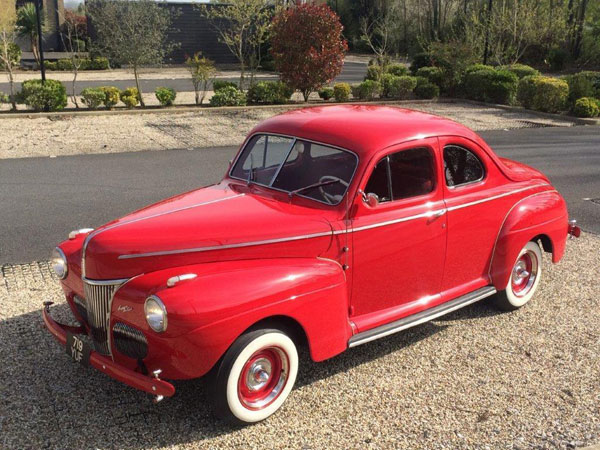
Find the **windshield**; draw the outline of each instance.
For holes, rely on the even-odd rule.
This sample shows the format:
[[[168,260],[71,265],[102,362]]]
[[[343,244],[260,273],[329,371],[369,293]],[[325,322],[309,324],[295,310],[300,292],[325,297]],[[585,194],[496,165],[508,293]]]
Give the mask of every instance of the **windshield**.
[[[358,162],[356,155],[348,151],[296,138],[262,134],[253,136],[242,151],[230,174],[234,178],[284,191],[292,195],[298,195],[328,204],[335,205],[341,201],[345,194],[353,176]]]

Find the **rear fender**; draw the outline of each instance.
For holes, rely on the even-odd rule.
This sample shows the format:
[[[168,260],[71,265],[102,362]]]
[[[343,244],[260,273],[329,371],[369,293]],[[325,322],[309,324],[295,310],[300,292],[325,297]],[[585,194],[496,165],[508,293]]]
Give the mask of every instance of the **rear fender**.
[[[553,190],[533,194],[518,201],[511,209],[507,215],[501,228],[495,246],[490,266],[490,277],[497,290],[503,290],[507,286],[512,268],[521,250],[527,242],[539,236],[545,236],[549,239],[552,249],[552,259],[555,264],[563,257],[567,237],[568,225],[568,218],[565,200],[557,191]]]

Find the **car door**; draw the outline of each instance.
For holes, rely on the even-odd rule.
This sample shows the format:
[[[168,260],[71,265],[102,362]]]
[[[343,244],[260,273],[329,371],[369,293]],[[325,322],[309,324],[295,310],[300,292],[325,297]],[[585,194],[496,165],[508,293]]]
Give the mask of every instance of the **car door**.
[[[398,146],[376,157],[367,169],[360,185],[365,197],[375,193],[379,199],[378,205],[370,205],[359,196],[352,224],[353,257],[351,311],[352,320],[360,332],[427,308],[430,303],[439,297],[444,265],[446,238],[446,221],[442,187],[440,185],[441,168],[436,137]]]

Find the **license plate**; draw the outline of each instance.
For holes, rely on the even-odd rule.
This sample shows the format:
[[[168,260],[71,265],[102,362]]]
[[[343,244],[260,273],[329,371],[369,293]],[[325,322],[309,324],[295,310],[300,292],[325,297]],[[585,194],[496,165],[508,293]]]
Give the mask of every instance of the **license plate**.
[[[91,349],[90,345],[82,340],[82,339],[68,332],[67,335],[66,348],[66,352],[74,361],[84,365],[88,367],[90,357]]]

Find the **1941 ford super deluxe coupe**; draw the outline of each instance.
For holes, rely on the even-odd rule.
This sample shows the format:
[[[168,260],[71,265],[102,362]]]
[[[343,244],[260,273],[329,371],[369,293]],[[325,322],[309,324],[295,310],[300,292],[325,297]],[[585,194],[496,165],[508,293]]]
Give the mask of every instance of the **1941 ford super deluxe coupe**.
[[[76,230],[54,250],[53,265],[79,327],[62,325],[52,319],[48,302],[43,311],[45,325],[75,360],[87,364],[128,385],[154,395],[156,402],[176,392],[167,380],[188,379],[209,375],[216,414],[229,420],[247,423],[266,419],[282,405],[294,385],[299,365],[297,346],[307,343],[312,360],[322,361],[350,348],[419,324],[491,296],[499,309],[519,309],[531,299],[540,283],[542,250],[550,253],[555,264],[563,255],[568,234],[579,235],[579,228],[568,221],[565,201],[541,172],[517,162],[499,158],[478,135],[458,123],[424,113],[390,107],[346,105],[293,110],[264,121],[251,131],[221,182],[165,200],[93,230]]]

